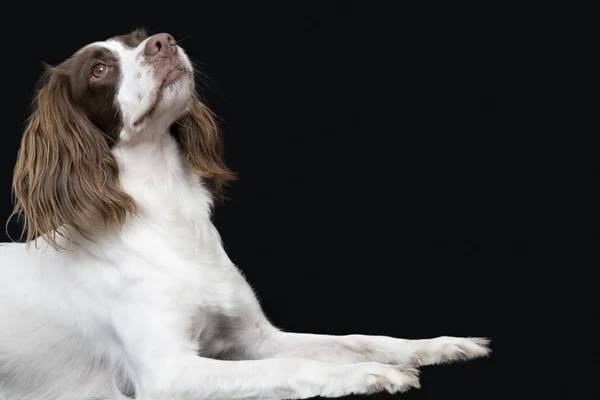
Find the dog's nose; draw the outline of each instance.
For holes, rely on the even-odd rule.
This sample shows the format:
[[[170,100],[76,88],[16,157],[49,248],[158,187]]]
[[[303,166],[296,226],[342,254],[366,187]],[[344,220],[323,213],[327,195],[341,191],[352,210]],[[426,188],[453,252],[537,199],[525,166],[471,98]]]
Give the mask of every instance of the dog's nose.
[[[145,54],[151,57],[169,57],[176,53],[177,47],[177,43],[175,39],[169,34],[165,33],[161,33],[153,36],[148,39],[145,46]]]

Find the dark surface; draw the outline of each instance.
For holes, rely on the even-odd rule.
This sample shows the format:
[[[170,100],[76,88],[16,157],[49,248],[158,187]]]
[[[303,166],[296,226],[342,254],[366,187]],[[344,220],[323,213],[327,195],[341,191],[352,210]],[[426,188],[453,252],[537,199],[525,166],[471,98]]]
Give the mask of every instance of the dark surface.
[[[210,78],[201,84],[205,98],[223,121],[227,163],[240,177],[226,192],[231,199],[217,210],[215,220],[230,255],[256,289],[272,322],[286,330],[335,334],[358,333],[420,338],[444,335],[492,337],[493,357],[456,365],[424,368],[422,388],[401,396],[406,399],[546,398],[551,395],[582,400],[590,371],[574,361],[574,353],[597,359],[597,345],[581,343],[594,335],[580,323],[594,318],[581,315],[584,306],[598,303],[572,268],[583,265],[597,269],[597,263],[575,259],[585,251],[598,248],[598,237],[557,228],[566,217],[559,199],[560,153],[548,153],[536,122],[549,116],[539,112],[540,83],[536,61],[545,37],[528,28],[532,19],[506,18],[487,11],[469,17],[460,10],[399,10],[360,3],[327,2],[323,5],[238,6],[200,3],[195,11],[173,7],[127,13],[110,4],[92,3],[96,10],[80,14],[82,18],[49,17],[39,9],[23,20],[23,35],[13,32],[5,43],[4,83],[3,132],[0,216],[5,220],[11,211],[10,181],[24,119],[36,82],[42,71],[41,62],[56,63],[89,42],[124,33],[142,24],[155,33],[170,32]]]

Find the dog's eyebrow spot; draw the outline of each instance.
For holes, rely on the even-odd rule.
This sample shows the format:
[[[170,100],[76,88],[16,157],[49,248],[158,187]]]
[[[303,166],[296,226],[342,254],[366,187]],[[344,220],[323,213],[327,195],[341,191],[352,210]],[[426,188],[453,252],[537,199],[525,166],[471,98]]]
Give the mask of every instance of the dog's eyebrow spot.
[[[128,34],[116,36],[111,39],[117,41],[124,45],[125,47],[130,48],[135,48],[141,44],[148,36],[148,33],[143,28],[139,28],[134,31]]]

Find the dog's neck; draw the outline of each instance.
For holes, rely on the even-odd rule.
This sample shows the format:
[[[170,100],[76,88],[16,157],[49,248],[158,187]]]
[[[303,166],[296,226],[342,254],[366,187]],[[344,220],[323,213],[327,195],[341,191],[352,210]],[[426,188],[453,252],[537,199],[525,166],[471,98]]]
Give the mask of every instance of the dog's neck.
[[[185,156],[175,138],[167,130],[160,133],[153,132],[140,140],[128,142],[116,146],[113,152],[119,161],[120,177],[123,188],[136,202],[143,212],[157,218],[169,212],[183,213],[190,218],[209,218],[212,204],[210,192],[203,184],[200,178],[191,172],[185,161]]]

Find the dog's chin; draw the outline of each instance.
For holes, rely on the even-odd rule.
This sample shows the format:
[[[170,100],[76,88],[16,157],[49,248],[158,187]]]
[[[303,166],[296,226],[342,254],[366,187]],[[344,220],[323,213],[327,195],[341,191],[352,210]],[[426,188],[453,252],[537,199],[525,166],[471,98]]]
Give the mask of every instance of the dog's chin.
[[[188,110],[193,98],[193,92],[185,86],[179,84],[178,82],[177,87],[169,87],[163,92],[162,97],[157,103],[156,108],[156,117],[161,120],[172,118],[172,122],[185,114]]]
[[[189,72],[178,70],[174,70],[167,74],[148,100],[143,112],[133,119],[132,127],[132,131],[137,132],[144,130],[149,126],[156,125],[169,125],[182,116],[188,109],[193,97],[193,80],[190,79]]]

